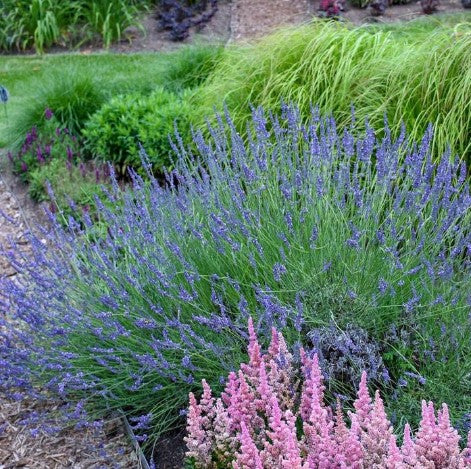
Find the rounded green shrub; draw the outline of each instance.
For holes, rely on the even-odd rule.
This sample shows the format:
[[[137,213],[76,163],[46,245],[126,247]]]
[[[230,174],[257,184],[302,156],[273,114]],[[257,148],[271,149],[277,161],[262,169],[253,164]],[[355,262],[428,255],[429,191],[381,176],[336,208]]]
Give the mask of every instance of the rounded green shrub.
[[[100,160],[110,161],[123,172],[129,167],[139,167],[141,163],[139,143],[145,148],[151,163],[156,170],[160,169],[171,164],[171,136],[175,133],[175,124],[183,136],[189,133],[188,119],[190,108],[186,93],[182,98],[175,94],[159,88],[149,96],[143,96],[139,94],[133,94],[115,97],[90,118],[83,131],[88,152]]]

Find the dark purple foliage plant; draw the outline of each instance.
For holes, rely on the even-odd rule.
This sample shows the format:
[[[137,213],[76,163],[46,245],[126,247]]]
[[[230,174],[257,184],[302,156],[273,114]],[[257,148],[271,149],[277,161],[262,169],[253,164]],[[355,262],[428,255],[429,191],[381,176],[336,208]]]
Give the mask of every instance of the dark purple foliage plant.
[[[420,3],[422,10],[424,14],[432,14],[437,11],[437,8],[439,4],[439,0],[421,0]]]
[[[218,10],[217,0],[161,0],[159,6],[157,17],[161,29],[168,31],[170,39],[174,41],[182,41],[189,36],[191,28],[203,28],[211,19]]]
[[[470,411],[470,310],[471,200],[465,166],[445,155],[438,164],[432,161],[429,150],[431,128],[416,146],[403,133],[393,141],[388,129],[380,140],[369,125],[361,136],[350,130],[338,134],[333,118],[321,118],[314,109],[309,122],[304,125],[296,108],[284,104],[280,118],[265,115],[262,109],[254,110],[247,142],[236,132],[229,116],[220,116],[207,141],[198,132],[194,138],[195,156],[176,141],[178,160],[164,185],[150,174],[147,180],[132,172],[133,191],[122,192],[115,183],[105,200],[95,202],[102,222],[107,224],[106,236],[96,237],[91,219],[63,228],[51,213],[52,228],[41,233],[46,243],[31,234],[32,255],[21,255],[14,245],[3,250],[20,273],[20,281],[1,280],[1,308],[10,310],[11,319],[0,326],[0,384],[11,392],[30,392],[38,387],[90,412],[90,418],[102,416],[117,408],[146,419],[149,437],[182,421],[178,411],[186,406],[188,391],[198,392],[203,377],[216,391],[226,375],[246,359],[246,326],[249,315],[254,317],[257,334],[266,345],[272,326],[281,331],[290,345],[313,346],[309,332],[329,325],[333,320],[350,334],[336,340],[336,357],[345,346],[346,357],[360,357],[362,363],[384,373],[375,343],[380,345],[391,380],[387,403],[403,421],[416,413],[417,392],[450,405],[459,416]],[[389,336],[392,325],[398,330],[419,330],[421,340],[399,350]],[[371,359],[353,351],[366,336],[371,347]],[[455,336],[457,348],[440,340],[443,326]],[[405,372],[420,375],[424,380],[400,386]],[[424,359],[431,340],[436,344],[435,355],[447,361]],[[321,345],[331,332],[326,328],[319,338]]]
[[[369,7],[370,11],[373,16],[380,16],[384,14],[388,6],[388,0],[372,0],[369,5]]]

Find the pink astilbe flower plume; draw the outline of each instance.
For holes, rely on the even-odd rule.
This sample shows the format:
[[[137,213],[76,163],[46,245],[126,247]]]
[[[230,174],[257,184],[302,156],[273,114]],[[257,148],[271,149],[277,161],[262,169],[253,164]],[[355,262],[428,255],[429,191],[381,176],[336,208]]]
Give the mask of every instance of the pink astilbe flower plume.
[[[215,399],[212,396],[212,392],[210,387],[204,378],[202,381],[203,393],[199,404],[203,420],[203,424],[207,429],[212,421],[214,417],[214,403]]]
[[[442,409],[438,411],[438,416],[436,419],[433,402],[427,404],[424,400],[422,403],[422,419],[420,423],[419,429],[416,435],[415,448],[418,459],[422,464],[430,464],[435,469],[461,469],[464,463],[460,452],[458,443],[460,438],[457,431],[451,426],[447,404],[443,404]]]
[[[343,442],[347,439],[349,434],[349,430],[345,422],[343,415],[340,399],[337,396],[336,404],[335,419],[334,432],[336,440],[339,446],[343,444]]]
[[[419,464],[415,448],[415,445],[411,437],[410,424],[406,423],[404,429],[403,443],[401,449],[401,453],[403,457],[403,469],[409,469],[416,468]]]
[[[249,432],[245,422],[241,422],[240,443],[240,448],[232,465],[233,469],[264,469],[260,455],[260,454]]]
[[[427,461],[434,462],[434,457],[437,449],[438,435],[434,407],[432,401],[428,404],[423,399],[422,404],[422,416],[419,428],[416,434],[415,444],[415,448],[418,459],[422,461]]]
[[[251,382],[255,386],[258,384],[260,363],[262,362],[261,348],[258,342],[254,327],[252,318],[249,318],[248,324],[249,338],[248,352],[249,358],[249,364],[241,364],[241,369],[245,375]]]
[[[360,428],[355,415],[353,415],[351,419],[351,427],[349,432],[348,437],[344,442],[339,448],[345,456],[345,467],[351,469],[363,469],[364,465],[364,452],[359,437],[360,432]]]
[[[373,407],[372,401],[368,391],[367,382],[367,375],[366,371],[363,371],[361,377],[357,398],[354,403],[354,407],[356,412],[357,420],[360,428],[366,428],[368,422],[372,411]]]
[[[316,353],[313,358],[309,358],[302,348],[300,350],[301,361],[303,366],[304,384],[301,399],[300,413],[303,420],[308,421],[312,412],[312,400],[315,398],[320,406],[323,407],[323,393],[325,388],[323,384],[323,379],[318,360],[319,359]]]
[[[316,354],[310,362],[311,368],[307,378],[301,399],[301,412],[306,412],[310,411],[309,417],[304,420],[303,429],[309,455],[308,459],[309,467],[320,468],[337,467],[338,458],[342,458],[342,454],[339,454],[338,447],[334,432],[334,423],[327,409],[323,404],[323,386],[320,384],[322,379]]]
[[[365,455],[365,467],[387,467],[387,460],[392,432],[392,427],[386,415],[383,402],[377,390],[376,392],[373,407],[368,420],[364,421],[364,425],[361,437],[361,442]]]
[[[268,379],[274,393],[278,396],[280,405],[283,410],[293,409],[295,394],[297,390],[297,383],[292,379],[295,373],[292,366],[293,356],[289,351],[283,336],[273,329],[272,334],[272,342],[266,357],[266,361],[268,370]]]
[[[266,371],[266,364],[262,361],[259,368],[259,375],[260,379],[257,388],[258,398],[255,403],[257,410],[262,412],[266,412],[268,413],[273,392],[269,384]]]
[[[295,469],[302,469],[302,460],[300,454],[300,450],[296,435],[295,419],[289,410],[283,416],[276,397],[272,395],[270,404],[269,421],[269,429],[266,433],[270,440],[266,440],[264,444],[265,448],[262,452],[262,458],[264,463],[264,467],[271,467]]]
[[[396,438],[393,434],[392,436],[391,434],[389,442],[388,455],[386,459],[386,464],[385,469],[403,469],[403,457],[401,452],[397,445]]]
[[[271,340],[270,345],[264,358],[268,361],[275,358],[279,355],[280,349],[280,344],[279,339],[280,335],[276,330],[275,328],[272,328],[271,333]]]
[[[452,427],[450,422],[448,406],[444,403],[441,410],[438,411],[438,424],[436,428],[438,435],[437,447],[433,462],[435,463],[436,467],[446,467],[450,469],[459,469],[460,465],[460,456],[459,443],[460,437],[456,429]]]
[[[211,459],[211,442],[207,437],[207,435],[203,425],[203,419],[201,413],[201,409],[197,402],[193,393],[190,393],[190,403],[187,421],[187,431],[188,435],[184,439],[188,449],[187,453],[187,457],[194,458],[197,467],[205,468],[209,466]]]
[[[231,432],[231,423],[229,415],[220,398],[217,398],[215,406],[215,410],[214,427],[211,435],[214,441],[214,445],[215,459],[222,462],[226,461],[230,461],[232,455],[234,454],[237,447],[237,443],[238,439],[235,433]]]
[[[339,454],[343,455],[344,468],[355,469],[359,469],[362,467],[363,455],[363,450],[359,438],[360,431],[355,415],[351,415],[351,427],[349,430],[343,417],[341,405],[339,399],[337,399],[334,432],[336,442]]]
[[[239,370],[238,379],[234,382],[237,383],[235,392],[231,391],[231,395],[228,407],[228,412],[232,423],[231,428],[236,431],[239,432],[241,428],[241,423],[243,422],[250,426],[253,419],[257,417],[257,413],[255,403],[255,395],[247,382],[244,375],[241,370]]]

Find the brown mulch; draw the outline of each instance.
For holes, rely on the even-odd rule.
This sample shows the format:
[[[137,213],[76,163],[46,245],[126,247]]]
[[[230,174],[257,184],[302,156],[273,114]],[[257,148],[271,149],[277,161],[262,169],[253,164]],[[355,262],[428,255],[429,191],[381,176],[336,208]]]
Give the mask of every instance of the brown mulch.
[[[310,0],[233,0],[232,21],[232,40],[235,41],[245,40],[264,35],[277,28],[282,26],[302,23],[311,20],[315,13],[314,6],[314,2]]]
[[[31,400],[17,402],[10,400],[3,399],[0,404],[0,469],[14,469],[18,468],[33,469],[59,469],[63,468],[86,469],[111,468],[135,468],[139,467],[138,461],[125,434],[120,420],[108,421],[101,430],[85,429],[65,429],[51,434],[45,429],[37,430],[24,424],[22,420],[28,419],[33,412],[48,413],[58,410],[54,403],[39,403]]]
[[[308,22],[318,16],[320,0],[232,0],[233,6],[231,24],[233,41],[242,41],[257,38],[267,34],[282,26],[302,24]],[[351,6],[347,0],[346,10],[341,15],[340,20],[358,25],[371,22],[380,23],[386,23],[409,20],[423,16],[419,0],[407,4],[390,6],[381,17],[372,17],[369,8],[362,9]],[[441,0],[437,10],[437,14],[443,13],[464,12],[460,0]]]
[[[99,429],[64,429],[50,434],[44,428],[37,431],[33,427],[24,425],[23,421],[29,419],[33,413],[50,415],[59,408],[56,401],[44,402],[28,399],[17,401],[0,394],[0,469],[49,469],[72,468],[78,469],[119,468],[138,468],[139,464],[120,419],[107,422]],[[27,253],[29,247],[25,233],[40,220],[38,207],[31,203],[28,199],[25,187],[18,183],[4,168],[0,168],[0,210],[4,214],[0,216],[0,244],[5,245],[12,239]],[[5,275],[15,280],[17,273],[9,264],[6,258],[0,254],[0,276]],[[8,311],[0,311],[0,315],[8,319]],[[15,182],[15,186],[8,183]],[[61,422],[57,421],[57,427]]]

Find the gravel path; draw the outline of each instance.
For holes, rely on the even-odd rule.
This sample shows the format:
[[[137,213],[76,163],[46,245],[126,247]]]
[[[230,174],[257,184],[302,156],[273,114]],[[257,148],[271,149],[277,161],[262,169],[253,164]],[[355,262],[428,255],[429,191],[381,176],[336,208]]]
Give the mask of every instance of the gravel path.
[[[22,423],[34,413],[48,413],[57,409],[58,403],[53,401],[43,402],[28,400],[16,401],[8,398],[0,393],[0,469],[53,469],[72,468],[76,469],[121,468],[139,468],[138,460],[125,434],[120,419],[107,422],[101,430],[67,429],[51,434],[43,429],[36,432]],[[28,198],[25,187],[18,183],[6,168],[0,168],[0,230],[0,245],[8,245],[8,240],[13,239],[26,253],[29,248],[26,235],[29,226],[42,222],[38,208]],[[17,274],[14,268],[10,266],[5,257],[0,254],[0,276],[8,276],[13,279]],[[0,310],[0,317],[8,319],[8,312]]]

